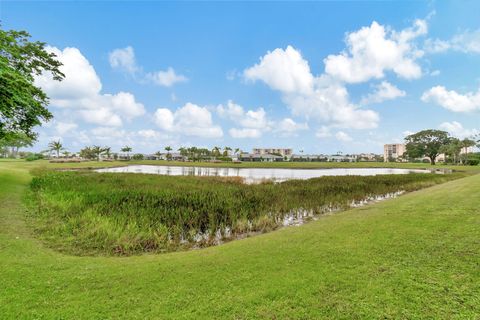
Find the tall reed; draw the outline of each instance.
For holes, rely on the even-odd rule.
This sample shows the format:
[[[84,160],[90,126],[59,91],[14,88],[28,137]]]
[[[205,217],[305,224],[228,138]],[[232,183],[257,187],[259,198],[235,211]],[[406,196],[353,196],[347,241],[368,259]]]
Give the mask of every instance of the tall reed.
[[[37,171],[31,183],[31,190],[28,200],[33,225],[40,236],[50,245],[60,250],[76,254],[132,254],[144,252],[159,252],[180,250],[196,246],[206,246],[250,233],[265,232],[279,228],[287,216],[309,212],[313,214],[320,214],[333,208],[337,209],[348,208],[353,201],[361,201],[370,197],[385,195],[399,191],[410,191],[457,178],[463,174],[457,173],[446,175],[424,174],[325,177],[306,180],[293,180],[275,184],[270,182],[248,185],[238,180],[213,177],[182,177],[112,173],[96,173],[88,171],[64,172],[63,171]]]

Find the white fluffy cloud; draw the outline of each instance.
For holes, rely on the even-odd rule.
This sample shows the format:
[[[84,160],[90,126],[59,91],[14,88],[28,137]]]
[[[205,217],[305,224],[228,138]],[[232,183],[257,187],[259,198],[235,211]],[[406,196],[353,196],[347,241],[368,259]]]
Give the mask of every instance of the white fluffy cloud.
[[[150,80],[154,83],[160,86],[169,87],[170,87],[177,83],[185,82],[188,80],[185,76],[177,74],[173,68],[169,67],[166,71],[159,71],[147,74],[146,78]]]
[[[258,138],[262,136],[262,131],[258,129],[246,128],[232,128],[229,130],[229,134],[234,138]]]
[[[77,132],[78,138],[75,139],[75,144],[81,147],[87,144],[94,144],[112,147],[112,150],[118,152],[120,148],[126,145],[133,146],[133,152],[156,152],[162,146],[170,144],[174,145],[179,142],[166,133],[151,129],[137,130],[139,131],[120,129],[111,127],[99,126],[87,131],[85,130]],[[81,141],[81,139],[86,139],[85,141]]]
[[[153,72],[144,73],[142,68],[137,64],[134,50],[130,45],[129,47],[116,49],[109,53],[109,61],[112,68],[125,72],[131,75],[135,75],[136,77],[141,83],[146,82],[150,82],[159,86],[170,87],[177,83],[188,82],[188,78],[181,74],[177,74],[172,67],[167,68],[167,70],[161,70]]]
[[[61,70],[65,75],[65,79],[60,82],[53,80],[51,74],[47,73],[41,75],[36,78],[36,84],[43,88],[47,94],[51,99],[51,105],[56,107],[72,109],[74,114],[76,114],[86,122],[102,125],[113,126],[118,126],[122,125],[122,119],[131,119],[143,115],[145,112],[144,106],[136,101],[134,96],[130,93],[126,92],[121,92],[114,94],[101,94],[102,85],[100,80],[93,67],[77,48],[66,48],[63,50],[53,47],[48,47],[47,50],[56,54],[58,60],[63,63]]]
[[[54,81],[51,73],[45,73],[35,79],[36,84],[46,91],[51,99],[59,104],[68,103],[69,101],[87,98],[97,95],[102,90],[102,85],[100,80],[93,67],[77,48],[67,47],[63,51],[55,47],[47,47],[46,50],[50,53],[54,53],[59,61],[64,64],[59,69],[65,74],[65,78],[62,82]]]
[[[281,137],[294,136],[298,131],[308,129],[308,125],[305,123],[298,123],[289,117],[279,121],[274,121],[268,118],[266,112],[262,107],[255,110],[249,110],[245,111],[243,107],[229,100],[226,105],[218,105],[216,109],[217,112],[221,117],[226,118],[234,122],[236,127],[230,129],[229,134],[234,138],[259,138],[266,132],[272,131],[279,134]]]
[[[416,20],[413,26],[404,30],[397,32],[374,21],[369,27],[364,27],[357,31],[347,34],[345,41],[347,46],[347,50],[337,55],[330,55],[324,60],[325,66],[325,72],[337,79],[350,83],[358,83],[367,81],[373,78],[378,79],[383,78],[386,71],[393,71],[397,76],[408,79],[412,79],[419,78],[422,74],[421,68],[415,60],[422,56],[423,52],[416,49],[413,40],[418,37],[427,33],[427,25],[425,20]]]
[[[191,103],[187,103],[182,107],[173,112],[171,110],[164,108],[157,109],[154,115],[154,119],[159,128],[168,132],[173,132],[189,136],[208,138],[219,138],[223,136],[223,132],[220,126],[213,125],[212,116],[208,109]]]
[[[329,127],[325,126],[321,126],[316,132],[316,134],[315,134],[317,138],[328,138],[332,136],[332,134]]]
[[[70,122],[64,122],[58,121],[60,122],[56,122],[55,128],[57,133],[61,136],[69,132],[78,128],[78,126],[76,123]]]
[[[285,49],[276,49],[262,57],[260,63],[244,71],[244,75],[247,80],[261,80],[273,89],[281,92],[283,101],[289,106],[294,115],[330,123],[339,127],[363,129],[376,127],[379,120],[378,114],[371,110],[363,110],[349,102],[348,92],[343,85],[331,77],[324,75],[315,78],[310,71],[307,61],[303,59],[299,51],[290,46]]]
[[[234,122],[236,126],[241,128],[233,128],[229,130],[230,135],[235,138],[258,138],[266,131],[270,131],[271,129],[272,122],[267,119],[267,114],[263,108],[259,108],[256,110],[249,110],[245,111],[243,107],[229,100],[226,105],[227,106],[221,105],[217,106],[216,111],[222,117],[227,118]]]
[[[449,110],[456,112],[469,112],[477,110],[480,110],[480,90],[476,92],[469,92],[465,94],[460,94],[453,90],[448,90],[443,86],[436,86],[423,93],[421,100],[425,102],[429,102],[437,104]]]
[[[374,128],[378,126],[379,117],[377,113],[371,110],[360,109],[349,101],[349,97],[347,89],[343,86],[337,83],[331,83],[324,86],[319,86],[309,95],[295,94],[286,95],[282,98],[291,109],[294,115],[299,116],[303,116],[309,119],[314,119],[321,122],[325,122],[333,126],[345,128],[361,129]]]
[[[362,104],[380,103],[387,100],[392,100],[406,95],[405,91],[399,89],[387,81],[383,81],[379,84],[374,86],[374,92],[367,95],[362,98],[361,103]]]
[[[310,71],[310,68],[307,61],[304,60],[300,52],[291,46],[287,46],[285,50],[278,48],[260,58],[260,62],[252,67],[245,70],[244,75],[247,80],[254,81],[260,80],[264,82],[273,89],[288,93],[309,93],[312,89],[314,78]]]
[[[289,118],[285,118],[277,123],[275,126],[275,131],[280,133],[281,136],[294,136],[296,135],[298,131],[306,130],[310,129],[309,128],[307,123],[298,123],[293,120],[293,119]]]
[[[335,138],[340,141],[344,142],[348,142],[353,140],[348,134],[342,131],[340,131],[335,134]]]
[[[439,53],[444,52],[450,50],[462,52],[467,53],[473,53],[477,54],[480,53],[480,29],[475,31],[465,31],[454,36],[448,40],[432,39],[428,39],[425,43],[425,51],[432,53]]]
[[[463,139],[464,138],[469,138],[474,136],[478,134],[480,134],[480,130],[476,129],[468,129],[464,128],[462,124],[456,121],[452,121],[454,122],[444,122],[440,124],[439,128],[448,132],[453,136],[459,138]]]
[[[140,70],[136,63],[133,47],[129,46],[125,48],[116,49],[109,53],[109,62],[112,68],[120,70],[128,73],[133,74]]]

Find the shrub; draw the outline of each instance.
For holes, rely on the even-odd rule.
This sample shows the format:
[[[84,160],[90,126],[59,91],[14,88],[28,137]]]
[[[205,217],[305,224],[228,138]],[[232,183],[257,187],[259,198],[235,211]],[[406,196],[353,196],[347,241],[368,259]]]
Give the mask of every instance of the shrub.
[[[137,160],[142,160],[144,159],[144,155],[139,153],[138,154],[134,154],[132,158],[132,159]]]
[[[475,166],[479,165],[480,164],[480,160],[476,159],[469,159],[466,161],[466,165]]]
[[[27,161],[33,161],[42,159],[45,157],[41,154],[37,153],[32,153],[25,157],[26,162]]]

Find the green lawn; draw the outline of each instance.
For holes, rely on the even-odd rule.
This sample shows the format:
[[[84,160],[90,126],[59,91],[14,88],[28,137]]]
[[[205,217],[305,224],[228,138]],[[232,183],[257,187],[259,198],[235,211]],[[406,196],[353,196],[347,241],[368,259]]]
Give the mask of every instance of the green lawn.
[[[26,225],[22,197],[31,178],[28,170],[43,163],[39,162],[0,161],[0,314],[2,319],[90,319],[94,318],[249,319],[316,319],[320,318],[367,319],[378,318],[475,319],[480,317],[480,175],[474,175],[411,193],[396,199],[328,216],[300,227],[292,227],[215,247],[194,251],[126,257],[78,257],[65,255],[48,249],[32,236],[32,232]],[[58,167],[66,165],[47,165]]]

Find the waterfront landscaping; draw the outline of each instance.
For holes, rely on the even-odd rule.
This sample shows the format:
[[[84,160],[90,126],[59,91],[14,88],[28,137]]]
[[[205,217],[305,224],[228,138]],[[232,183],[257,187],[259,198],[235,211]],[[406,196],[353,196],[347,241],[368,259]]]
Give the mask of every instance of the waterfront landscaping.
[[[28,191],[31,178],[29,171],[35,164],[20,161],[0,161],[0,283],[0,313],[6,318],[159,318],[168,319],[191,318],[243,319],[256,318],[444,318],[474,318],[479,314],[480,278],[478,271],[478,235],[480,231],[479,201],[480,175],[473,175],[407,194],[395,199],[334,214],[298,227],[283,228],[277,231],[200,250],[126,257],[78,257],[49,249],[25,223],[26,213],[20,201]]]
[[[340,176],[324,177],[306,180],[293,180],[280,183],[266,182],[250,186],[235,178],[207,177],[182,177],[111,173],[97,173],[90,171],[63,171],[39,170],[31,181],[30,206],[30,216],[38,234],[47,244],[66,252],[77,254],[128,254],[146,252],[160,252],[207,246],[248,234],[271,231],[285,224],[286,219],[312,218],[320,214],[348,208],[352,203],[357,203],[373,197],[386,196],[399,192],[410,191],[465,176],[461,173],[443,175],[433,174],[382,175],[376,176]]]

